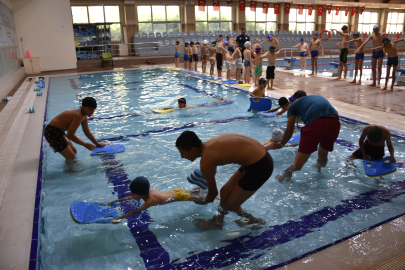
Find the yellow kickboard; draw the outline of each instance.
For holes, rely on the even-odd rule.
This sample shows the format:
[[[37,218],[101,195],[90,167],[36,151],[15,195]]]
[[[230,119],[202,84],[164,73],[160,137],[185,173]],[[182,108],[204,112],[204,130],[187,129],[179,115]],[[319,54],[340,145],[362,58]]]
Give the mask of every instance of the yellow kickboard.
[[[171,109],[154,109],[153,112],[158,113],[167,113],[173,110]]]
[[[167,70],[178,71],[182,70],[183,69],[173,68],[167,68]]]
[[[238,84],[239,86],[244,87],[249,87],[252,85],[248,84]]]

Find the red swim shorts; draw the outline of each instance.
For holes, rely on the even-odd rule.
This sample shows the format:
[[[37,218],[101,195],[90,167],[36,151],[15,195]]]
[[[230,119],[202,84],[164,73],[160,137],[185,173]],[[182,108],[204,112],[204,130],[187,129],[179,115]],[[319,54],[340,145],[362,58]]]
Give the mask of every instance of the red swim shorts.
[[[304,127],[301,131],[301,137],[298,151],[304,154],[310,154],[316,151],[319,143],[322,148],[330,152],[333,151],[334,144],[338,137],[340,130],[340,123],[339,118],[319,118],[310,123]]]

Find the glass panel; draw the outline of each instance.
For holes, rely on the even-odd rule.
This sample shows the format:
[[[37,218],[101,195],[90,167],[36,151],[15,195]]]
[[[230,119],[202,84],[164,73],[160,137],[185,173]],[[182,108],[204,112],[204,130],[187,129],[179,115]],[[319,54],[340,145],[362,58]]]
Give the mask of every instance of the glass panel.
[[[358,24],[358,30],[357,30],[360,34],[363,33],[363,24]]]
[[[119,6],[106,6],[104,7],[105,11],[105,16],[106,22],[120,22],[120,19]]]
[[[308,10],[306,9],[304,9],[304,14],[306,14],[306,22],[315,22],[315,12],[314,10],[312,11],[312,15],[308,15]]]
[[[179,6],[167,6],[167,21],[180,21],[180,17]]]
[[[256,21],[266,21],[266,14],[263,14],[262,12],[262,8],[256,8]]]
[[[137,7],[138,21],[141,22],[151,22],[152,18],[151,17],[151,6],[139,6]]]
[[[328,14],[327,12],[326,19],[327,24],[328,23],[332,22],[333,14],[333,13],[336,11],[332,10],[331,14]],[[327,29],[329,29],[328,27]]]
[[[167,24],[168,30],[168,32],[180,32],[180,23],[169,23]]]
[[[306,9],[303,10],[303,14],[301,15],[298,14],[298,8],[297,10],[297,22],[305,22],[306,20]]]
[[[340,13],[337,17],[334,13],[333,16],[332,23],[339,23],[341,21],[341,17],[340,19],[341,15],[345,12],[344,11],[340,11]]]
[[[291,21],[296,22],[297,18],[297,9],[293,8],[290,8],[289,21]]]
[[[87,8],[86,6],[71,6],[72,14],[73,23],[89,23],[88,19]]]
[[[217,31],[221,30],[219,28],[219,25],[220,27],[219,23],[208,23],[208,30],[210,31],[214,31],[212,32]]]
[[[245,11],[245,20],[248,21],[253,21],[257,20],[255,18],[256,13],[251,11],[250,12],[250,8],[246,8]]]
[[[231,21],[232,19],[232,7],[220,7],[220,11],[221,21]]]
[[[166,21],[166,13],[165,6],[152,6],[152,12],[153,20],[154,22],[159,21]]]
[[[213,10],[213,6],[208,6],[208,21],[219,21],[220,19],[219,15],[219,11],[215,11]],[[211,28],[210,31],[213,31]],[[219,25],[218,26],[219,28]]]
[[[228,32],[232,30],[232,22],[222,22],[220,24],[221,28],[221,32],[222,31]]]
[[[198,6],[195,6],[195,13],[196,21],[206,21],[207,19],[207,7],[205,8],[205,12],[203,12],[198,10]]]
[[[399,13],[398,16],[398,23],[402,24],[403,22],[404,24],[404,13]]]
[[[119,23],[115,23],[117,24],[112,24],[110,27],[111,35],[111,39],[121,39],[122,35],[121,28],[121,24]]]
[[[151,31],[152,33],[152,23],[139,23],[139,32],[140,34],[144,33],[149,34]]]
[[[156,37],[156,33],[159,32],[162,34],[163,32],[167,32],[166,25],[166,23],[161,23],[157,24],[153,24],[153,31]]]
[[[265,26],[267,25],[264,23],[256,23],[256,31],[266,31]]]
[[[246,27],[247,31],[255,31],[255,22],[246,22]]]
[[[399,13],[395,12],[390,13],[392,14],[392,17],[390,23],[397,23],[398,21],[398,14]]]
[[[371,12],[371,23],[373,24],[377,24],[378,22],[378,14],[377,12],[373,12],[372,14]]]
[[[386,32],[389,33],[391,30],[391,26],[389,23],[387,26]]]
[[[208,31],[207,26],[207,22],[196,22],[196,31],[203,32],[201,31],[206,31],[206,32]]]
[[[90,6],[88,7],[89,13],[89,19],[90,23],[101,23],[105,22],[104,19],[104,15],[103,6]]]
[[[313,23],[306,23],[305,26],[306,24],[305,28],[307,29],[301,29],[300,24],[297,28],[299,29],[296,31],[306,31],[304,30],[309,31],[314,31],[315,29],[315,24]]]
[[[370,23],[371,19],[371,12],[366,12],[366,14],[364,14],[364,23]]]
[[[326,22],[326,29],[332,29],[332,25],[329,21],[327,24]]]
[[[274,22],[267,22],[266,25],[266,31],[275,31],[276,29],[276,23]]]
[[[296,31],[296,29],[297,23],[293,22],[290,22],[289,25],[289,31]],[[300,25],[302,25],[301,23]]]
[[[269,8],[268,11],[267,17],[267,21],[276,21],[277,15],[274,14],[274,8]]]

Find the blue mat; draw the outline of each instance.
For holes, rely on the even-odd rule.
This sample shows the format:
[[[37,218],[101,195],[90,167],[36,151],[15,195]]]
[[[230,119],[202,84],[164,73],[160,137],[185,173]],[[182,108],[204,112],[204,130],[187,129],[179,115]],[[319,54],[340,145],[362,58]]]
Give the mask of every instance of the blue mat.
[[[239,82],[233,81],[222,81],[223,84],[236,84]]]
[[[106,155],[108,155],[123,152],[125,151],[125,146],[117,144],[118,145],[106,145],[103,147],[99,147],[95,148],[91,154],[91,156]]]
[[[363,165],[365,170],[365,174],[370,177],[375,177],[387,175],[393,173],[397,170],[396,166],[394,162],[389,163],[390,156],[388,156],[381,159],[372,161],[366,160],[363,161]]]
[[[220,81],[224,82],[234,82],[237,80],[233,79],[225,79]]]
[[[74,222],[81,224],[92,223],[110,223],[114,218],[118,218],[120,216],[115,208],[116,204],[112,206],[108,206],[106,203],[76,201],[72,203],[70,210],[71,216]]]
[[[288,142],[288,144],[292,144],[300,142],[301,133],[299,133],[292,136],[292,137]]]
[[[202,189],[206,189],[208,188],[206,179],[205,179],[203,175],[202,175],[200,170],[196,169],[193,173],[191,173],[187,179],[191,184],[194,184],[202,188]]]
[[[248,112],[252,111],[253,110],[262,111],[266,111],[271,109],[272,105],[272,100],[269,98],[255,98],[251,97],[250,99],[249,97],[250,102],[250,106],[248,110]]]

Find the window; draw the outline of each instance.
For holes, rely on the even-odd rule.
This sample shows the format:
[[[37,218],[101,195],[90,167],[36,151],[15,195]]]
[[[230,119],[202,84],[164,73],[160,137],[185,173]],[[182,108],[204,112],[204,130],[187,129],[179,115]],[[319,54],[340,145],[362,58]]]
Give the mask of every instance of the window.
[[[299,9],[293,8],[290,9],[289,20],[289,31],[314,31],[315,29],[315,14],[316,10],[313,10],[311,16],[308,15],[308,9],[304,8],[302,16],[298,14]]]
[[[267,15],[262,12],[262,8],[256,8],[256,12],[252,12],[248,7],[245,11],[246,27],[247,31],[266,31],[271,32],[269,31],[274,31],[277,29],[276,16],[278,16],[274,14],[274,9],[269,7]]]
[[[387,24],[387,28],[386,32],[389,33],[401,33],[403,32],[404,24],[404,13],[393,12],[389,12],[388,15]]]
[[[162,34],[164,32],[181,32],[180,15],[180,10],[179,6],[138,6],[137,9],[138,18],[139,26],[139,32],[140,34],[144,33],[148,34],[152,32],[155,34],[158,32]]]
[[[361,15],[359,15],[358,28],[358,32],[363,33],[368,33],[372,32],[373,25],[377,24],[378,22],[378,13],[376,12],[363,12],[363,14]]]
[[[199,11],[197,6],[195,7],[196,27],[196,31],[219,31],[230,32],[232,29],[232,7],[224,7],[226,6],[220,7],[220,11],[214,11],[212,6],[208,6],[205,12]]]
[[[331,14],[328,14],[327,12],[326,23],[326,29],[336,29],[340,31],[342,26],[344,25],[348,25],[348,23],[349,13],[348,16],[345,16],[345,10],[343,9],[341,9],[338,16],[337,14],[336,16],[336,11],[334,10],[332,10]]]
[[[111,39],[121,39],[122,34],[121,33],[121,28],[120,17],[119,6],[73,6],[71,7],[73,23],[75,24],[90,23],[112,23],[110,27],[111,31]]]

